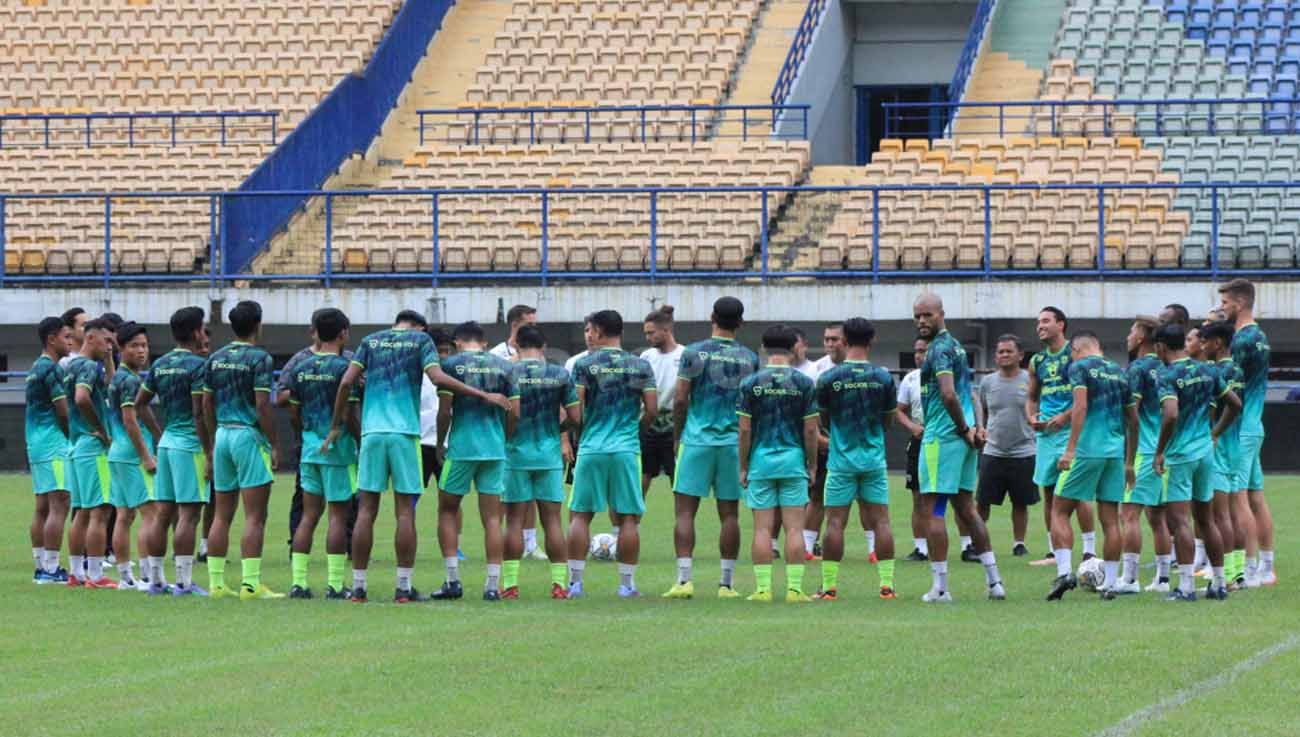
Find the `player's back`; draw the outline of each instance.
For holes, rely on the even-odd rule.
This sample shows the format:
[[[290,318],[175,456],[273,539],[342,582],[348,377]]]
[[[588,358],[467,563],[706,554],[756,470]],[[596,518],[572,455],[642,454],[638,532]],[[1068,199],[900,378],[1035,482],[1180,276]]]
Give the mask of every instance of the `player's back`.
[[[124,365],[118,367],[109,386],[108,395],[108,411],[109,425],[112,441],[109,451],[109,462],[139,463],[138,454],[127,432],[123,417],[123,407],[132,406],[142,382],[138,374]],[[153,439],[147,427],[141,422],[139,429],[146,446],[152,447]]]
[[[76,391],[78,386],[88,389],[93,410],[103,426],[107,426],[106,410],[107,406],[107,387],[103,378],[103,368],[100,363],[78,354],[68,365],[66,370],[65,387],[66,396],[70,399],[69,412],[69,439],[74,454],[106,451],[99,440],[92,435],[93,429],[80,410],[75,404]]]
[[[729,446],[735,444],[737,434],[736,399],[741,383],[759,369],[758,357],[752,350],[734,340],[715,336],[688,346],[682,356],[678,377],[689,381],[691,386],[690,400],[681,440],[683,444],[705,446]]]
[[[750,479],[775,478],[802,475],[805,464],[803,434],[805,419],[817,416],[814,382],[804,374],[789,366],[768,366],[751,376],[742,383],[738,398],[737,414],[751,419]]]
[[[1059,351],[1054,352],[1045,347],[1031,358],[1029,371],[1036,379],[1039,386],[1039,415],[1043,422],[1072,408],[1073,397],[1069,379],[1069,370],[1071,359],[1069,343],[1067,341]]]
[[[1267,389],[1271,348],[1267,337],[1257,323],[1251,323],[1236,331],[1231,344],[1232,359],[1242,371],[1242,421],[1240,435],[1264,436],[1262,417]]]
[[[505,410],[477,398],[463,395],[453,395],[449,390],[439,390],[440,401],[451,401],[453,420],[448,441],[448,457],[457,460],[500,460],[505,458]],[[485,351],[464,351],[448,358],[441,363],[444,372],[469,386],[488,393],[509,395],[513,363]]]
[[[1126,374],[1117,364],[1101,356],[1094,355],[1072,362],[1069,369],[1071,390],[1081,387],[1086,390],[1088,407],[1083,428],[1075,450],[1078,458],[1122,458],[1125,450],[1125,407],[1132,401]]]
[[[419,406],[423,372],[438,362],[436,350],[428,335],[418,329],[390,328],[370,335],[362,340],[351,361],[365,370],[365,398],[362,408],[362,434],[379,433],[392,433],[415,436],[420,436]]]
[[[1211,364],[1183,358],[1167,365],[1159,378],[1159,391],[1162,402],[1170,398],[1176,399],[1178,404],[1178,416],[1172,436],[1166,448],[1167,463],[1178,463],[1200,460],[1212,452],[1212,412],[1216,400],[1226,386],[1216,368]]]
[[[270,392],[273,372],[271,355],[262,348],[242,341],[235,341],[215,352],[208,360],[204,378],[204,391],[213,394],[217,425],[257,427],[256,391]]]
[[[330,431],[338,389],[350,363],[344,356],[332,353],[314,353],[287,366],[282,382],[290,393],[289,401],[298,407],[303,438],[301,459],[303,463],[317,463],[331,465],[349,465],[355,462],[357,454],[356,442],[350,432],[341,433],[332,446],[328,454],[321,455],[319,449]],[[354,391],[350,401],[359,401],[359,395]]]
[[[164,416],[163,434],[159,441],[159,447],[193,451],[200,449],[192,402],[193,395],[202,394],[205,368],[204,359],[186,349],[175,349],[155,361],[143,384],[143,388],[156,398],[156,403]]]
[[[66,454],[68,441],[59,424],[54,403],[60,399],[67,399],[64,369],[43,353],[37,359],[27,374],[25,381],[25,434],[28,457],[31,462],[43,462]],[[69,399],[67,403],[70,411],[72,403]]]
[[[1223,461],[1225,470],[1230,466],[1226,465],[1235,460],[1239,449],[1242,421],[1242,416],[1239,414],[1227,428],[1215,444],[1216,456]],[[1229,357],[1222,357],[1215,365],[1226,389],[1241,395],[1244,385],[1244,375],[1240,367]]]
[[[520,401],[520,411],[515,431],[508,442],[507,454],[510,468],[521,470],[542,470],[562,467],[559,415],[563,408],[577,403],[576,392],[569,373],[559,366],[536,359],[521,359],[512,366],[511,386],[513,390],[511,398]]]
[[[965,423],[968,427],[974,424],[974,411],[971,396],[971,386],[972,374],[964,348],[947,330],[943,330],[931,340],[921,371],[921,390],[926,422],[923,440],[927,442],[956,439],[956,426],[943,403],[938,378],[945,374],[952,375],[956,397],[961,406]]]
[[[1161,402],[1158,389],[1158,377],[1163,368],[1163,364],[1155,354],[1147,354],[1132,361],[1127,372],[1128,390],[1131,396],[1137,403],[1137,410],[1139,418],[1138,445],[1138,452],[1147,455],[1153,454],[1157,447],[1161,421]]]
[[[816,387],[817,407],[828,416],[830,441],[828,468],[833,471],[858,472],[885,468],[885,418],[897,410],[895,383],[889,372],[866,361],[847,360],[819,375]]]
[[[583,422],[579,451],[586,453],[607,453],[640,452],[639,421],[643,406],[643,393],[656,389],[652,369],[648,362],[619,348],[606,347],[592,352],[575,364],[573,377],[576,386],[583,390]]]

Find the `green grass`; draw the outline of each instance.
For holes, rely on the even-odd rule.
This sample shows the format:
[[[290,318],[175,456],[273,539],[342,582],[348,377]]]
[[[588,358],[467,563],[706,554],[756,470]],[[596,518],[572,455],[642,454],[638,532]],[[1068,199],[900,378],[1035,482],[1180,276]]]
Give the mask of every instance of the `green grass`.
[[[4,529],[0,584],[6,592],[0,626],[0,734],[9,735],[509,735],[996,735],[1091,735],[1178,691],[1208,679],[1297,633],[1296,540],[1291,530],[1300,514],[1300,478],[1271,477],[1268,486],[1279,530],[1280,586],[1235,596],[1227,603],[1169,604],[1147,594],[1106,604],[1078,591],[1058,605],[1042,601],[1054,572],[1011,557],[1007,512],[995,513],[992,529],[1010,600],[987,602],[980,566],[953,562],[954,606],[930,607],[917,600],[930,583],[925,565],[898,563],[899,601],[881,602],[859,531],[851,537],[838,603],[797,606],[714,600],[710,594],[717,575],[716,514],[701,510],[696,601],[671,603],[658,597],[674,577],[669,493],[661,482],[651,494],[638,581],[646,599],[618,601],[613,564],[590,564],[587,600],[555,603],[547,598],[547,564],[524,562],[522,601],[492,605],[476,600],[440,605],[154,600],[133,593],[32,586],[26,534],[30,494],[26,476],[0,476],[0,498],[13,513]],[[1300,650],[1292,649],[1225,686],[1145,723],[1135,735],[1296,735],[1300,701]],[[275,488],[264,578],[278,590],[288,589],[289,569],[284,539],[291,479],[280,477]],[[415,581],[426,592],[440,581],[431,503],[419,509],[421,548]],[[392,589],[391,517],[386,507],[370,575],[372,595],[378,600]],[[484,578],[481,536],[466,514],[466,591],[477,592]],[[906,541],[906,497],[895,478],[895,528]],[[322,535],[318,535],[311,582],[321,592],[325,573]],[[738,587],[752,590],[752,571],[742,559]],[[1042,533],[1035,515],[1029,543],[1040,554]],[[820,576],[814,563],[807,574],[814,587]]]

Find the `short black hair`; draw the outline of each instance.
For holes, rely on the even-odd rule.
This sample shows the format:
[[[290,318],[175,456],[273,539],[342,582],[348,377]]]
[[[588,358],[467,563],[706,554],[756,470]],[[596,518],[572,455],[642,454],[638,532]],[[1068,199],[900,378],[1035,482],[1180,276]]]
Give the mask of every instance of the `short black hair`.
[[[1235,330],[1233,325],[1226,321],[1214,321],[1202,327],[1200,331],[1202,339],[1206,341],[1213,340],[1221,341],[1224,346],[1230,346]]]
[[[621,315],[617,311],[608,309],[595,312],[588,316],[587,321],[597,328],[603,337],[622,337],[624,327]]]
[[[713,303],[712,320],[719,328],[729,331],[734,331],[738,330],[743,321],[744,306],[740,299],[729,296],[723,296]]]
[[[120,325],[116,332],[117,342],[119,346],[124,346],[136,337],[142,334],[147,335],[147,327],[133,321],[128,321]]]
[[[870,321],[861,317],[853,317],[841,323],[831,323],[828,327],[838,327],[843,329],[846,344],[850,346],[863,347],[868,347],[876,335],[876,329]]]
[[[1182,326],[1176,323],[1166,323],[1157,328],[1155,335],[1155,342],[1172,350],[1183,350],[1185,347],[1185,332]]]
[[[173,339],[179,343],[188,342],[194,339],[194,334],[204,328],[205,313],[203,309],[197,306],[189,306],[181,308],[174,312],[170,319],[170,327]]]
[[[44,318],[39,322],[37,331],[40,342],[43,349],[48,343],[50,337],[58,335],[66,325],[62,317],[53,316],[49,316]]]
[[[115,331],[121,327],[126,321],[120,314],[113,312],[106,312],[99,317],[100,320],[111,326],[111,329]]]
[[[647,314],[643,322],[653,323],[658,327],[671,327],[674,323],[673,313],[675,307],[665,304]]]
[[[535,314],[538,311],[534,307],[522,304],[518,304],[511,307],[507,313],[507,324],[514,325],[522,321],[528,316]]]
[[[1068,329],[1068,320],[1064,312],[1060,309],[1054,306],[1049,305],[1042,308],[1039,313],[1048,312],[1052,314],[1058,322],[1062,323],[1064,327]]]
[[[1095,342],[1101,347],[1101,341],[1099,337],[1095,332],[1088,330],[1078,330],[1071,336],[1070,340],[1072,344],[1076,341],[1083,340],[1090,340]]]
[[[517,345],[520,349],[541,349],[545,347],[546,343],[546,339],[542,331],[534,325],[525,325],[520,327],[516,334],[515,341]]]
[[[457,341],[469,341],[481,343],[485,341],[485,332],[480,324],[475,321],[468,321],[460,324],[455,327],[452,332],[453,338]]]
[[[228,319],[235,336],[239,338],[246,338],[254,335],[262,321],[262,308],[256,301],[244,300],[236,304],[228,313]]]
[[[845,321],[833,321],[826,324],[825,329],[838,329],[842,330],[845,325]]]
[[[407,309],[399,312],[394,321],[394,325],[406,322],[417,326],[421,329],[428,328],[428,322],[422,313],[414,310]]]
[[[96,318],[86,322],[83,327],[84,331],[88,333],[88,332],[96,330],[103,330],[111,333],[115,333],[115,329],[110,322],[102,318]]]
[[[76,318],[80,315],[86,314],[86,310],[80,307],[72,307],[63,312],[60,318],[65,326],[71,328],[75,327]]]
[[[1024,350],[1023,342],[1019,336],[1011,333],[1007,333],[999,336],[995,342],[995,349],[998,344],[1009,342],[1014,344],[1017,350],[1023,352]]]
[[[798,335],[798,329],[784,324],[777,324],[765,329],[761,339],[762,347],[769,352],[791,353],[797,341]]]
[[[427,326],[425,329],[426,334],[432,339],[436,348],[445,345],[454,347],[454,340],[450,334],[442,327],[434,326]]]
[[[802,340],[806,343],[807,341],[807,337],[805,333],[801,328],[794,326],[787,326],[788,328],[793,331],[797,339]]]
[[[350,320],[342,310],[335,308],[323,308],[316,311],[313,315],[312,326],[316,333],[317,340],[321,342],[331,342],[337,340],[342,333],[350,327]]]
[[[1172,303],[1165,306],[1164,310],[1173,311],[1177,320],[1180,325],[1186,325],[1190,320],[1190,314],[1187,308],[1181,304],[1177,303]]]

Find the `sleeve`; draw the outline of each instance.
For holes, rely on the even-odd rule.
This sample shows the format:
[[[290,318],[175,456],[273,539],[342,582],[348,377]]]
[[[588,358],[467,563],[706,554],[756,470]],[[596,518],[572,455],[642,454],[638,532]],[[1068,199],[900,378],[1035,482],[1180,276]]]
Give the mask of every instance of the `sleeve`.
[[[295,367],[296,367],[298,354],[294,354],[281,370],[278,378],[276,378],[274,385],[275,393],[278,393],[290,390],[289,381]]]
[[[514,370],[515,364],[510,363],[507,359],[500,359],[505,363],[502,373],[500,384],[502,390],[502,394],[509,398],[520,396]]]
[[[571,375],[566,372],[566,378],[564,400],[564,407],[574,406],[579,403],[575,384]]]
[[[683,351],[679,364],[678,376],[687,380],[693,385],[702,372],[703,364],[699,352],[690,348],[688,348]]]
[[[892,374],[887,371],[882,371],[882,382],[886,387],[884,394],[886,398],[896,396],[896,391],[895,381]],[[886,401],[882,410],[882,415],[889,415],[897,412],[897,404]]]
[[[135,376],[127,376],[121,380],[117,400],[118,408],[133,406],[136,394],[140,386],[140,379]]]
[[[361,402],[363,395],[363,388],[361,382],[359,381],[353,383],[352,387],[349,394],[349,402]],[[344,365],[344,371],[351,364],[349,363]],[[424,377],[425,381],[428,381],[427,377]],[[343,376],[340,373],[340,378]]]
[[[804,406],[803,419],[806,419],[818,417],[820,412],[816,395],[816,389],[810,381],[803,393],[803,400]]]
[[[154,373],[151,366],[145,376],[141,384],[142,389],[149,392],[152,395],[156,395],[157,391],[153,379]]]
[[[64,386],[65,379],[63,369],[55,363],[50,369],[44,372],[40,379],[41,383],[47,392],[51,402],[66,398],[66,392]]]
[[[370,350],[366,340],[362,340],[357,349],[350,359],[350,364],[355,364],[364,369],[367,365]]]
[[[271,392],[273,384],[273,360],[269,353],[264,353],[257,363],[254,370],[254,391]]]
[[[1036,376],[1038,366],[1041,362],[1042,358],[1042,353],[1035,353],[1030,359],[1028,366],[1028,370],[1031,376]]]
[[[1157,393],[1161,402],[1163,402],[1168,399],[1177,399],[1177,394],[1174,382],[1171,378],[1170,372],[1161,372],[1158,377],[1157,382]]]
[[[1142,370],[1137,366],[1130,366],[1126,373],[1128,387],[1131,399],[1135,402],[1141,402],[1143,398],[1142,381]]]
[[[746,381],[741,384],[740,390],[737,395],[736,408],[737,415],[748,417],[752,417],[755,410],[756,403],[752,389],[752,382]]]
[[[98,364],[92,361],[87,360],[79,363],[74,380],[75,386],[85,386],[90,389],[94,389],[96,385],[100,381]]]
[[[191,394],[208,393],[212,392],[211,358],[209,358],[200,366],[196,366],[194,371],[191,374]]]
[[[421,333],[420,349],[421,371],[427,371],[431,366],[439,364],[439,359],[436,348],[431,338],[426,334]]]
[[[899,383],[897,395],[897,403],[906,404],[911,404],[910,389],[911,383],[907,380],[910,375],[905,375],[904,379]]]
[[[653,368],[648,361],[641,359],[641,365],[639,373],[639,377],[642,383],[642,392],[657,390],[657,386]]]
[[[1067,375],[1071,389],[1087,388],[1087,371],[1081,364],[1081,362],[1072,362],[1069,367]]]
[[[829,387],[830,383],[827,376],[821,375],[815,383],[814,395],[819,406],[824,408],[829,406]]]
[[[935,351],[933,350],[927,353],[925,363],[931,367],[932,375],[937,376],[945,373],[953,374],[956,368],[956,359],[953,351],[946,349]]]
[[[450,375],[454,374],[454,370],[458,360],[458,356],[452,356],[444,361],[439,361],[436,356],[434,362],[438,364],[443,372]],[[449,389],[435,386],[436,394],[440,397],[445,396],[449,397],[453,396],[453,392]],[[426,365],[424,370],[428,370]]]
[[[1232,386],[1227,372],[1215,372],[1215,398],[1221,398],[1231,390]]]

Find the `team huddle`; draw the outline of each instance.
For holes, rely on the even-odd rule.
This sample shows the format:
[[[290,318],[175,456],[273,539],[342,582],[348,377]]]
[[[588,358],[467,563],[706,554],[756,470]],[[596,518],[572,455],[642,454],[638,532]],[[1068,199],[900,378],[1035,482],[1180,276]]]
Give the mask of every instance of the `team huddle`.
[[[641,357],[622,349],[624,319],[612,309],[589,314],[583,330],[588,349],[565,368],[546,362],[547,338],[535,324],[513,324],[505,351],[488,351],[483,328],[470,321],[445,334],[412,310],[400,312],[391,328],[363,337],[348,353],[350,321],[340,309],[322,308],[311,317],[312,346],[274,378],[271,354],[261,347],[262,311],[257,302],[239,302],[227,315],[236,340],[213,352],[201,307],[182,307],[169,320],[175,348],[150,364],[148,330],[114,315],[49,317],[37,327],[43,350],[26,377],[26,440],[36,501],[31,533],[36,582],[145,591],[154,595],[283,599],[260,576],[268,501],[284,448],[274,423],[274,407],[286,406],[301,449],[298,462],[303,514],[292,536],[292,599],[309,599],[308,566],[315,528],[326,519],[327,598],[366,602],[375,521],[383,494],[393,492],[397,603],[463,597],[458,550],[462,499],[476,491],[486,553],[485,600],[516,599],[534,515],[543,525],[553,599],[581,598],[594,520],[607,514],[615,529],[620,598],[634,598],[645,492],[659,469],[670,475],[674,493],[677,579],[665,598],[692,599],[695,520],[702,499],[714,496],[721,522],[719,598],[736,598],[740,500],[752,510],[753,602],[774,600],[773,559],[785,558],[785,601],[836,600],[850,509],[857,501],[884,599],[896,599],[885,436],[896,421],[910,432],[913,560],[929,560],[933,581],[922,602],[950,602],[946,513],[951,506],[962,538],[963,558],[983,564],[989,599],[1007,598],[987,529],[988,506],[1012,495],[1017,555],[1024,554],[1025,509],[1043,489],[1050,551],[1058,571],[1047,598],[1059,599],[1079,584],[1072,566],[1073,515],[1084,530],[1084,558],[1094,558],[1093,504],[1102,529],[1101,571],[1095,585],[1104,600],[1137,592],[1144,509],[1154,537],[1158,575],[1148,589],[1193,601],[1199,559],[1210,569],[1207,598],[1226,599],[1229,590],[1274,583],[1272,533],[1259,459],[1270,347],[1253,317],[1254,287],[1238,279],[1221,288],[1222,313],[1196,327],[1177,306],[1134,323],[1126,344],[1133,361],[1127,370],[1104,357],[1099,337],[1082,330],[1065,339],[1066,316],[1053,307],[1039,314],[1040,351],[1021,372],[1019,338],[998,339],[998,371],[976,389],[966,351],[946,329],[942,300],[925,293],[913,305],[919,372],[902,383],[869,359],[877,330],[861,316],[836,323],[837,349],[815,373],[803,365],[801,333],[785,324],[765,328],[760,343],[765,360],[737,341],[745,306],[732,296],[713,303],[710,338],[681,348],[661,332],[672,311],[652,313],[645,326],[653,348]],[[438,542],[447,573],[440,588],[426,597],[412,583],[417,547],[415,507],[429,482],[425,463],[437,465]],[[240,580],[226,582],[230,526],[243,503]],[[428,453],[421,401],[429,384],[437,391],[436,440]],[[206,589],[192,580],[199,537],[209,576]],[[821,586],[804,586],[805,562],[820,557]],[[139,577],[131,560],[131,529],[138,516]],[[170,538],[175,582],[162,570]],[[115,554],[118,578],[106,576],[108,550]],[[70,568],[59,563],[66,525]],[[1181,578],[1170,593],[1174,555]]]

